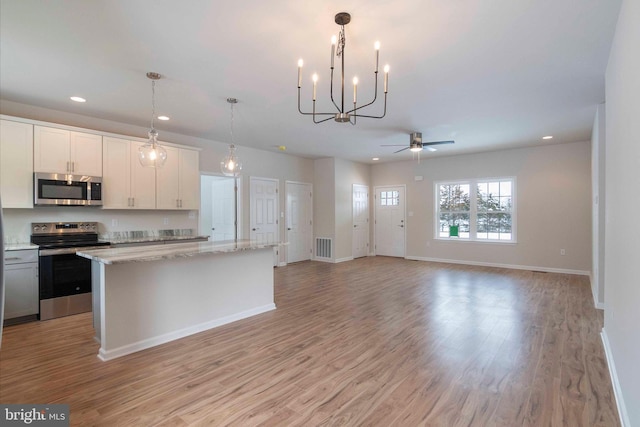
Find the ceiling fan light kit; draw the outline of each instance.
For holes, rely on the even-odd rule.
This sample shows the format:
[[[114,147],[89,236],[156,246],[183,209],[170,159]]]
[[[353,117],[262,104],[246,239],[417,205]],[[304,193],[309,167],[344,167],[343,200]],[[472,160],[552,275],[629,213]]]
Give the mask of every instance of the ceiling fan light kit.
[[[394,152],[394,154],[404,151],[408,149],[412,152],[418,153],[424,149],[432,152],[438,150],[432,146],[437,145],[452,144],[456,142],[452,140],[427,142],[423,142],[421,132],[413,132],[409,134],[410,140],[409,146],[395,144],[389,145],[381,145],[384,146],[401,146],[405,147]]]
[[[338,112],[316,112],[318,74],[313,74],[312,107],[312,112],[303,112],[301,106],[302,68],[304,64],[302,58],[298,62],[298,111],[304,115],[312,115],[314,123],[323,123],[333,118],[336,122],[356,124],[357,117],[380,119],[386,115],[388,84],[389,65],[384,66],[384,81],[383,85],[384,97],[383,114],[378,116],[362,114],[358,111],[375,103],[378,95],[379,53],[380,43],[376,41],[374,45],[375,53],[375,83],[373,100],[363,105],[357,106],[357,89],[359,81],[357,77],[353,77],[353,108],[345,107],[345,48],[346,44],[345,27],[351,20],[351,15],[345,11],[336,14],[334,20],[341,27],[339,37],[333,36],[331,41],[330,84],[330,99]],[[340,57],[341,73],[341,95],[339,105],[333,97],[335,56]]]

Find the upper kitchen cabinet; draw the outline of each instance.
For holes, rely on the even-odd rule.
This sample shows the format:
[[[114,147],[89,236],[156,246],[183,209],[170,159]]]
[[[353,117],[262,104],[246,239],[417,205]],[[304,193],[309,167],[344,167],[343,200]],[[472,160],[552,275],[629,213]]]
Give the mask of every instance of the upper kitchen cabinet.
[[[155,169],[143,167],[138,160],[138,150],[144,143],[117,138],[105,137],[103,143],[103,209],[156,209],[156,182]]]
[[[35,172],[60,173],[65,173],[77,175],[102,176],[102,136],[98,135],[40,126],[34,126],[34,156],[33,167]]]
[[[195,210],[199,209],[200,195],[199,183],[200,179],[199,174],[199,152],[195,150],[177,148],[165,146],[167,153],[167,159],[164,166],[156,170],[156,191],[157,209],[174,209]]]
[[[4,208],[33,208],[33,125],[6,120],[0,120],[0,193],[2,197],[2,204]]]

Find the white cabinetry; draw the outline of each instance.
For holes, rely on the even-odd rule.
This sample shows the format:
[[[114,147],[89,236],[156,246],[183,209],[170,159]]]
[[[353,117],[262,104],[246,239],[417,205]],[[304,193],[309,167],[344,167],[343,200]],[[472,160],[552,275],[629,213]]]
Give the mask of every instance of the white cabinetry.
[[[103,208],[110,209],[156,209],[156,182],[155,169],[143,167],[138,160],[138,150],[144,143],[116,138],[104,137],[103,144]]]
[[[174,209],[195,210],[199,209],[199,199],[200,195],[199,180],[199,155],[198,151],[165,146],[167,153],[167,160],[164,166],[156,170],[157,196],[157,209]]]
[[[2,197],[3,208],[33,208],[33,125],[5,120],[0,120],[0,193]]]
[[[4,318],[6,319],[39,314],[38,262],[38,252],[36,248],[29,250],[6,251],[4,254],[5,262],[5,309]]]
[[[97,135],[40,126],[34,126],[34,172],[64,173],[93,176],[102,176],[102,136]]]

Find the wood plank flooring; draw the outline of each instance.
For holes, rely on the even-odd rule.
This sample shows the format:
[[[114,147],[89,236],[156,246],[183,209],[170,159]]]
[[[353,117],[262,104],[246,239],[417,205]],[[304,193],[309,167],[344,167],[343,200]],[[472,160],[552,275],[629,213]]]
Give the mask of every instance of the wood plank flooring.
[[[191,425],[288,426],[360,425],[368,426],[618,426],[619,421],[600,336],[603,314],[594,308],[587,277],[579,276],[431,263],[383,257],[369,257],[339,264],[304,262],[275,269],[277,310],[108,362],[99,361],[89,313],[6,328],[0,355],[0,403],[68,403],[71,409],[71,426],[187,426]]]

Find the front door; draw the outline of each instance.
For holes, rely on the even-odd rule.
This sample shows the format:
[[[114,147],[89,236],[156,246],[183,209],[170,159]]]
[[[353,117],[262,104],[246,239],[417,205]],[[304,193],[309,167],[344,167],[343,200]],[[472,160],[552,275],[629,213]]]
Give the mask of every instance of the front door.
[[[376,187],[375,194],[375,251],[376,255],[403,257],[405,256],[405,186],[390,186],[388,187]]]
[[[310,259],[312,247],[311,245],[312,233],[312,184],[302,183],[285,182],[286,194],[286,232],[288,245],[286,246],[287,250],[287,262],[291,263]]]
[[[357,258],[367,256],[369,251],[369,219],[368,186],[357,184],[353,184],[353,236],[352,240],[353,244],[353,258]]]

